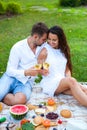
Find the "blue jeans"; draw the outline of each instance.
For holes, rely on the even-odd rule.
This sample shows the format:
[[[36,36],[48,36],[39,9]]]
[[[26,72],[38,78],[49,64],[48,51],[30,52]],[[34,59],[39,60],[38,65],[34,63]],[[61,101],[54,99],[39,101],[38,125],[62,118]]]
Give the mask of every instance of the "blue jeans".
[[[5,72],[2,77],[0,79],[0,100],[1,102],[3,98],[9,93],[15,94],[19,92],[23,93],[26,97],[27,101],[30,97],[31,93],[31,88],[32,88],[29,82],[29,81],[25,84],[22,83],[16,79],[7,75]]]

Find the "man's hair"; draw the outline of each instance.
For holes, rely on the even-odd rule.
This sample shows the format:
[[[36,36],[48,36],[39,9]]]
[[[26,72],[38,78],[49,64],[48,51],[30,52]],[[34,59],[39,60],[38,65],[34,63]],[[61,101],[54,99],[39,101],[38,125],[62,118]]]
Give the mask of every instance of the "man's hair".
[[[41,37],[42,37],[44,33],[48,33],[48,28],[44,23],[40,22],[39,22],[35,24],[34,24],[31,31],[31,35],[34,36],[32,35],[37,34]]]

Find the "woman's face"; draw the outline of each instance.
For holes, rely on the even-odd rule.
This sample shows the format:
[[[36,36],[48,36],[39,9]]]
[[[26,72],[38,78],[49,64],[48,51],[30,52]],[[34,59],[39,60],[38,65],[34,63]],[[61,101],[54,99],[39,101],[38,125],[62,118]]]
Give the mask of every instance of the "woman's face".
[[[57,35],[52,33],[49,33],[48,36],[48,40],[47,40],[49,45],[52,47],[56,49],[58,49],[58,45],[59,43],[58,42],[59,40]]]

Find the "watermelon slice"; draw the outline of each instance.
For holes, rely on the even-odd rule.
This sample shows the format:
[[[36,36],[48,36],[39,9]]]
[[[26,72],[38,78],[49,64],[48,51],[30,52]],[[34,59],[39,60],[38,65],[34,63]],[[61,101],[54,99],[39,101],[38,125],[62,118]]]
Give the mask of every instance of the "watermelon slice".
[[[14,119],[20,120],[21,119],[26,115],[28,111],[28,107],[25,105],[15,105],[11,107],[10,108],[10,113]]]

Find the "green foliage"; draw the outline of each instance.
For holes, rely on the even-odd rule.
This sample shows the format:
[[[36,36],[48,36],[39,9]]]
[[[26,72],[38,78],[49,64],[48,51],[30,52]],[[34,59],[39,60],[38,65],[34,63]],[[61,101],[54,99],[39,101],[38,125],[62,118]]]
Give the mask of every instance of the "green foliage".
[[[87,5],[87,0],[81,0],[81,5]]]
[[[0,0],[0,14],[4,14],[5,12],[4,2],[1,2]]]
[[[40,83],[40,82],[42,79],[42,75],[40,74],[38,74],[36,80],[35,78],[35,83]]]
[[[25,123],[22,125],[22,130],[34,130],[35,128],[33,124],[31,123],[27,123],[29,122]]]
[[[75,7],[83,5],[87,5],[87,0],[59,0],[59,4],[60,6],[69,7]]]
[[[79,0],[59,0],[59,4],[60,6],[69,7],[75,7],[80,5],[81,1]]]
[[[15,2],[9,2],[8,4],[7,2],[6,13],[9,15],[14,14],[18,14],[22,13],[22,10],[20,4],[19,4]]]

